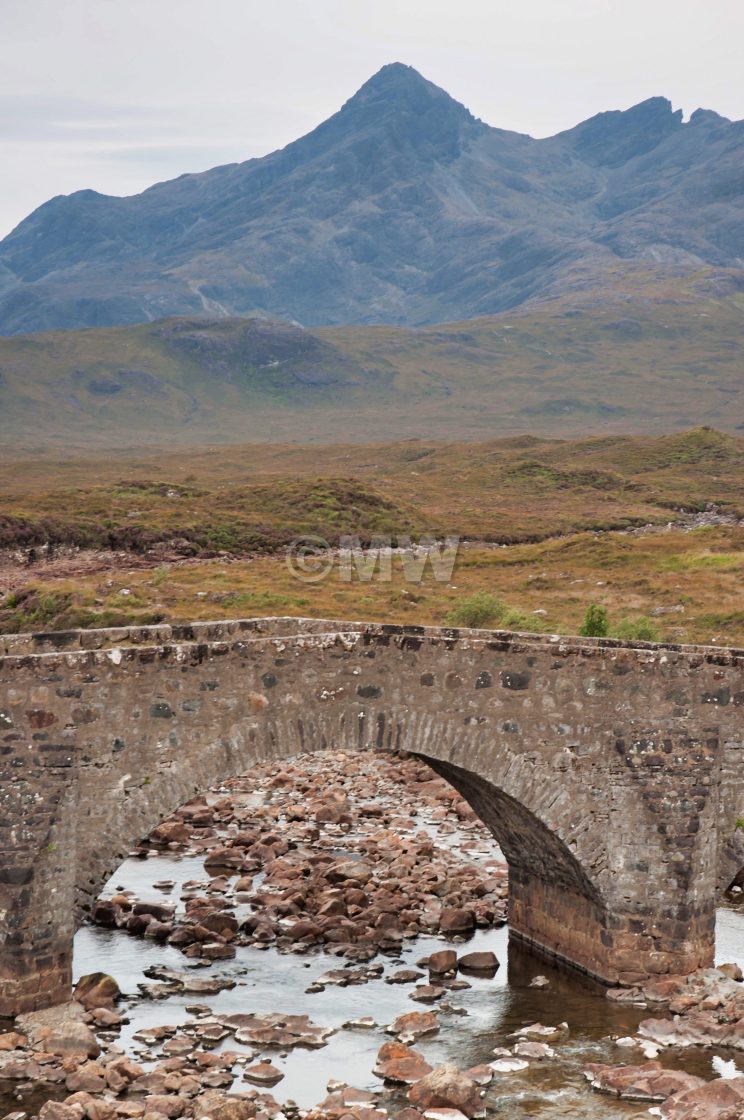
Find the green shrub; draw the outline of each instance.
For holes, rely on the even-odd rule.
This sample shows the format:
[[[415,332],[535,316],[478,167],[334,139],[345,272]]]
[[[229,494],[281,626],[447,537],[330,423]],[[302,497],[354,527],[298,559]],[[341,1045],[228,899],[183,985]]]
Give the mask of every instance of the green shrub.
[[[583,623],[579,631],[581,636],[590,637],[603,637],[607,636],[609,627],[607,612],[605,608],[598,604],[590,604],[586,612]]]
[[[536,616],[523,612],[515,608],[509,608],[503,616],[501,620],[501,625],[504,629],[525,632],[533,632],[542,628]]]
[[[507,612],[507,605],[496,596],[488,592],[479,591],[462,598],[453,606],[446,616],[445,622],[451,626],[470,628],[481,628],[488,627],[497,622],[502,621]]]
[[[646,616],[639,616],[635,618],[627,618],[620,621],[612,630],[612,636],[625,640],[632,641],[659,642],[659,631],[654,622]]]

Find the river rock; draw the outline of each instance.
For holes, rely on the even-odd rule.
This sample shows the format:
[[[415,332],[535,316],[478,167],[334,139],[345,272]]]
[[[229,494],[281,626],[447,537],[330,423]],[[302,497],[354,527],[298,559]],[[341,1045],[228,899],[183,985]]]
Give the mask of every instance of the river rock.
[[[429,985],[417,985],[413,992],[409,993],[409,999],[423,1003],[433,1003],[442,998],[446,989],[438,985],[427,984]]]
[[[408,1046],[399,1042],[384,1043],[378,1052],[374,1072],[378,1076],[386,1080],[401,1083],[414,1083],[431,1072],[432,1068],[426,1061],[422,1054]]]
[[[700,1087],[706,1083],[702,1079],[679,1071],[665,1069],[659,1062],[651,1061],[638,1066],[617,1067],[601,1064],[590,1064],[584,1069],[584,1074],[594,1089],[621,1097],[626,1100],[656,1102],[663,1101],[672,1094]]]
[[[118,1030],[124,1021],[123,1016],[114,1011],[104,1007],[93,1009],[86,1020],[93,1024],[97,1028],[110,1031],[113,1030]]]
[[[105,928],[117,928],[122,912],[117,900],[99,900],[94,903],[91,912],[91,919],[94,924],[99,925]]]
[[[517,1072],[521,1072],[529,1067],[529,1062],[523,1058],[508,1056],[496,1058],[493,1062],[489,1063],[493,1072],[499,1074]]]
[[[373,875],[372,867],[362,861],[354,860],[347,860],[335,864],[327,870],[326,877],[332,882],[338,882],[353,881],[365,885],[370,881]]]
[[[121,1055],[108,1062],[105,1068],[105,1076],[108,1086],[115,1092],[121,1092],[129,1085],[144,1075],[144,1068],[125,1055]]]
[[[316,1025],[305,1015],[287,1016],[276,1013],[263,1015],[257,1014],[237,1014],[224,1017],[218,1021],[229,1030],[235,1030],[235,1041],[263,1047],[268,1046],[283,1048],[303,1047],[315,1049],[324,1046],[335,1029]]]
[[[114,1120],[118,1113],[113,1102],[100,1096],[95,1096],[83,1090],[72,1094],[63,1102],[68,1106],[73,1107],[77,1105],[82,1106],[86,1120]]]
[[[454,973],[457,968],[457,955],[455,951],[450,949],[446,949],[432,953],[425,962],[430,973],[439,976],[450,972]]]
[[[472,910],[461,908],[445,908],[441,913],[439,925],[442,933],[448,935],[468,935],[472,933],[475,927],[475,918]]]
[[[26,1036],[16,1031],[11,1031],[0,1034],[0,1052],[6,1052],[24,1048],[28,1044],[28,1040]]]
[[[569,1032],[568,1024],[563,1022],[555,1026],[548,1026],[538,1023],[529,1024],[519,1029],[516,1033],[519,1037],[529,1039],[540,1041],[555,1041],[568,1036]]]
[[[517,1056],[525,1059],[540,1060],[554,1058],[556,1051],[546,1043],[534,1041],[524,1041],[515,1045],[512,1052]]]
[[[242,869],[244,861],[244,854],[242,849],[238,847],[216,847],[211,850],[204,861],[204,867],[208,870],[213,868]]]
[[[173,904],[143,901],[136,901],[131,909],[134,916],[147,916],[160,922],[169,922],[173,920],[175,909]]]
[[[744,1114],[744,1076],[731,1079],[712,1081],[697,1087],[682,1090],[669,1097],[661,1107],[661,1116],[666,1120],[740,1120]]]
[[[243,1072],[243,1079],[255,1084],[267,1086],[272,1086],[276,1084],[284,1078],[284,1073],[270,1062],[265,1060],[252,1066],[246,1067]]]
[[[418,980],[423,978],[424,974],[416,969],[408,968],[404,968],[396,971],[385,978],[385,982],[389,984],[406,984],[413,983]]]
[[[458,969],[466,973],[475,973],[492,976],[494,975],[500,966],[500,964],[494,953],[489,951],[482,952],[473,952],[466,954],[459,958],[458,963]]]
[[[118,983],[114,978],[103,972],[96,972],[81,977],[75,986],[73,993],[73,998],[87,1009],[102,1008],[112,1010],[121,995]]]
[[[67,1077],[65,1082],[67,1090],[71,1093],[81,1092],[92,1093],[100,1093],[106,1088],[105,1073],[104,1067],[96,1061],[89,1061],[82,1064]]]
[[[418,1038],[438,1033],[440,1028],[439,1022],[434,1012],[411,1012],[397,1017],[387,1029],[388,1033],[395,1034],[400,1041],[406,1043],[415,1042]]]
[[[88,1058],[97,1058],[101,1051],[92,1030],[84,1022],[67,1022],[43,1032],[39,1032],[39,1039],[43,1039],[43,1046],[45,1051],[63,1057],[67,1055],[81,1055]]]
[[[172,843],[179,844],[188,844],[190,837],[190,830],[183,821],[176,819],[172,819],[166,821],[159,825],[150,833],[149,840],[154,843],[166,845]]]
[[[467,1117],[473,1117],[486,1114],[480,1090],[473,1081],[451,1064],[446,1064],[436,1068],[412,1085],[408,1092],[409,1102],[415,1107],[425,1112],[435,1108],[456,1109]]]
[[[189,1107],[188,1100],[177,1095],[165,1094],[148,1095],[144,1101],[146,1117],[150,1113],[156,1113],[172,1120],[185,1115]]]
[[[488,1063],[484,1063],[471,1068],[465,1071],[465,1076],[469,1078],[473,1082],[480,1087],[484,1087],[488,1085],[492,1082],[494,1076],[494,1072]]]
[[[258,1110],[256,1101],[242,1096],[224,1093],[217,1090],[209,1090],[198,1096],[194,1102],[193,1113],[195,1120],[206,1120],[207,1116],[213,1120],[253,1120]]]
[[[55,1101],[48,1101],[42,1105],[39,1114],[39,1120],[81,1120],[85,1114],[83,1107],[79,1103],[70,1105]]]

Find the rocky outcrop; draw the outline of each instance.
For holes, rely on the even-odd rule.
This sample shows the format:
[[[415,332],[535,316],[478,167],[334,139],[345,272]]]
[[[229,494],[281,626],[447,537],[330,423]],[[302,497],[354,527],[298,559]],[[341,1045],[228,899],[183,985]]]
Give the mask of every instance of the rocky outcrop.
[[[654,97],[624,112],[602,113],[555,137],[541,141],[487,125],[410,67],[396,63],[381,68],[338,112],[308,135],[268,156],[155,185],[140,195],[117,199],[87,189],[52,199],[33,212],[0,244],[0,329],[5,333],[150,321],[158,315],[241,315],[255,311],[308,324],[371,322],[420,324],[494,313],[569,285],[590,288],[603,265],[617,283],[617,260],[651,261],[660,269],[691,271],[706,262],[740,269],[744,251],[741,216],[741,128],[714,113],[698,113],[687,124],[666,98]],[[121,383],[98,375],[89,379],[94,392],[108,399]]]

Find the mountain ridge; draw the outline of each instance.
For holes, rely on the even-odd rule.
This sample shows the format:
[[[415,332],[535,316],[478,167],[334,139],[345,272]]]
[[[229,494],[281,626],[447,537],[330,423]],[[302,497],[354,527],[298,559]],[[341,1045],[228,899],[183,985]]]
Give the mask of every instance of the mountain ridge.
[[[0,334],[133,323],[174,315],[268,316],[313,326],[376,322],[411,326],[496,313],[603,279],[621,261],[652,261],[663,270],[714,266],[744,270],[744,122],[731,122],[710,110],[696,110],[687,123],[666,98],[652,97],[631,108],[600,113],[555,136],[539,140],[485,124],[443,90],[406,65],[392,62],[373,75],[337,112],[303,137],[268,155],[154,184],[138,195],[119,198],[85,190],[51,199],[28,216],[0,244]]]

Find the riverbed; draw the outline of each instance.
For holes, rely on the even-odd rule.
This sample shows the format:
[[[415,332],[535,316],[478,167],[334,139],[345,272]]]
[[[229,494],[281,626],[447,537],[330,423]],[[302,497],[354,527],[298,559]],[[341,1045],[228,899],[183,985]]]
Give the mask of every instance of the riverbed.
[[[144,1062],[153,1061],[153,1051],[137,1044],[133,1036],[145,1027],[186,1024],[196,1018],[186,1009],[201,1001],[216,1016],[245,1012],[306,1014],[316,1023],[336,1030],[322,1049],[265,1053],[285,1076],[272,1091],[276,1099],[308,1108],[323,1100],[329,1080],[342,1081],[357,1088],[380,1091],[382,1082],[373,1073],[376,1053],[389,1036],[383,1030],[398,1015],[422,1008],[409,998],[413,986],[385,982],[400,967],[410,967],[448,944],[439,936],[419,936],[394,955],[382,955],[383,975],[360,986],[327,984],[322,991],[309,990],[330,970],[344,964],[325,951],[302,954],[277,951],[274,947],[238,946],[235,959],[195,970],[196,975],[225,976],[235,980],[235,987],[203,999],[187,994],[173,994],[164,999],[143,998],[139,986],[147,983],[144,970],[157,965],[183,970],[185,961],[178,948],[132,937],[120,932],[87,925],[76,935],[74,964],[76,977],[102,968],[114,976],[127,996],[125,1024],[120,1035],[121,1046]],[[438,1008],[441,1027],[438,1035],[415,1042],[431,1066],[450,1061],[463,1070],[493,1060],[494,1048],[515,1046],[517,1030],[531,1023],[568,1024],[568,1036],[555,1045],[556,1058],[530,1064],[526,1070],[497,1075],[487,1091],[488,1110],[514,1120],[536,1116],[544,1120],[636,1116],[640,1106],[601,1096],[589,1088],[582,1072],[588,1062],[622,1063],[643,1060],[642,1052],[616,1046],[615,1038],[631,1036],[648,1011],[607,1001],[604,990],[570,971],[556,968],[511,940],[506,927],[475,931],[466,948],[494,951],[501,965],[493,978],[468,977],[469,988],[451,993],[448,1012]],[[127,860],[114,875],[102,895],[128,890],[139,899],[179,900],[185,883],[206,882],[203,858],[167,851]],[[478,824],[455,826],[422,813],[417,822],[441,844],[473,861],[501,859],[498,847]],[[721,908],[717,925],[717,960],[744,963],[744,912]],[[709,1078],[715,1075],[712,1049],[662,1052],[663,1064]],[[372,1016],[374,1028],[345,1027],[350,1021]],[[545,987],[530,987],[538,976],[548,980]],[[221,1047],[237,1049],[231,1037]],[[241,1089],[240,1069],[233,1090]]]
[[[150,1027],[186,1028],[178,1036],[194,1039],[193,1026],[238,1013],[308,1015],[316,1025],[334,1029],[323,1048],[282,1050],[237,1044],[232,1035],[219,1042],[215,1049],[270,1060],[284,1076],[270,1091],[279,1103],[308,1109],[325,1099],[329,1082],[340,1082],[380,1094],[384,1082],[373,1072],[379,1048],[392,1037],[384,1029],[400,1014],[428,1009],[411,999],[415,984],[389,982],[401,969],[418,967],[426,984],[426,957],[453,944],[439,934],[408,937],[374,957],[380,974],[362,984],[341,985],[323,980],[329,970],[354,970],[354,963],[334,954],[334,946],[314,947],[237,944],[234,958],[210,963],[186,958],[177,946],[131,935],[124,930],[87,924],[75,936],[74,978],[102,970],[116,979],[124,996],[117,1009],[126,1018],[114,1041],[148,1069],[168,1056],[161,1043],[148,1045],[135,1036]],[[616,1039],[632,1036],[649,1010],[608,1000],[603,989],[571,971],[558,968],[529,952],[501,928],[477,928],[470,939],[454,939],[458,953],[490,949],[501,964],[493,977],[469,975],[433,1007],[439,1017],[439,1034],[418,1039],[414,1044],[432,1067],[449,1061],[464,1070],[494,1061],[494,1049],[515,1047],[518,1031],[531,1023],[568,1027],[553,1047],[556,1055],[494,1076],[484,1098],[490,1115],[517,1120],[533,1116],[546,1120],[597,1120],[639,1116],[646,1107],[598,1094],[589,1087],[582,1070],[591,1061],[619,1065],[644,1061],[641,1048],[618,1046]],[[434,800],[408,804],[403,791],[385,777],[385,759],[367,761],[366,787],[356,806],[370,805],[370,775],[380,774],[372,784],[388,814],[385,824],[431,837],[438,847],[468,863],[493,868],[504,862],[496,843],[477,820],[442,810]],[[133,900],[176,904],[176,922],[183,917],[185,900],[212,887],[214,871],[204,869],[205,852],[174,843],[165,849],[144,848],[118,868],[100,895],[104,899],[130,891]],[[717,960],[744,963],[744,911],[722,907],[717,921]],[[223,978],[235,985],[207,996],[161,988],[154,999],[152,971],[167,968],[199,978]],[[338,858],[360,858],[354,839],[365,830],[360,811],[351,826],[320,828],[316,846]],[[278,803],[277,828],[282,829],[281,805],[290,804],[293,796],[279,797],[264,773],[263,785],[254,793],[248,781],[237,795],[233,784],[211,793],[208,801],[233,796],[250,809]],[[667,1066],[710,1079],[716,1075],[713,1049],[663,1050],[659,1059]],[[65,1099],[62,1087],[33,1092],[8,1085],[0,1090],[2,1112],[20,1105],[31,1115],[46,1098]],[[227,890],[232,913],[241,921],[256,908]],[[407,1103],[402,1088],[381,1100],[392,1116]],[[241,1077],[246,1059],[235,1061],[233,1093],[251,1088]],[[736,1061],[744,1073],[744,1056],[721,1050],[718,1056]],[[222,829],[214,842],[226,841],[231,831]],[[253,879],[253,891],[261,886],[263,871]]]

